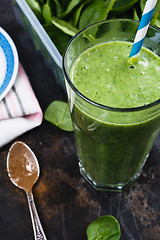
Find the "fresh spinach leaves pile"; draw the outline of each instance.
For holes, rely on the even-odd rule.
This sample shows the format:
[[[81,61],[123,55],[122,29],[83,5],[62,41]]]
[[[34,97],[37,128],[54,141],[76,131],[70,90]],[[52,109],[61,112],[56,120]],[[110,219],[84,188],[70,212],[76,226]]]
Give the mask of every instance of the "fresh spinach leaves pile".
[[[61,54],[63,54],[65,48],[70,39],[80,30],[89,25],[102,20],[114,18],[132,18],[130,19],[140,20],[146,1],[147,0],[26,0],[26,1],[37,17],[50,37]],[[157,1],[157,4],[153,14],[151,24],[160,27],[160,1]]]

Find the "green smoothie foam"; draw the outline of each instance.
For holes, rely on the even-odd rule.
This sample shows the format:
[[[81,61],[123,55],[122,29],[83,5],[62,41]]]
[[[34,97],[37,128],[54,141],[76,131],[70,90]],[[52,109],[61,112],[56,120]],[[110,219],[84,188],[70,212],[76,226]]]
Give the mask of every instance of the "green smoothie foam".
[[[121,189],[130,182],[134,181],[139,175],[156,137],[159,131],[160,121],[159,109],[155,115],[155,110],[146,108],[142,111],[123,112],[103,109],[86,102],[77,102],[73,106],[72,115],[74,130],[79,156],[81,173],[96,187],[102,189],[106,187]],[[146,105],[160,98],[160,58],[149,50],[145,48],[142,49],[138,62],[134,64],[129,64],[127,60],[131,49],[131,44],[127,42],[109,42],[90,48],[80,55],[74,64],[70,75],[73,82],[77,89],[84,95],[95,102],[111,107],[120,108],[131,108]]]
[[[76,61],[72,70],[72,77],[74,84],[80,92],[90,99],[96,102],[107,106],[119,108],[128,108],[141,106],[146,105],[150,103],[155,101],[160,98],[160,59],[157,55],[145,48],[142,48],[140,56],[138,62],[134,64],[129,64],[127,60],[132,47],[131,43],[123,42],[108,42],[110,43],[101,44],[98,46],[93,47],[84,52]]]

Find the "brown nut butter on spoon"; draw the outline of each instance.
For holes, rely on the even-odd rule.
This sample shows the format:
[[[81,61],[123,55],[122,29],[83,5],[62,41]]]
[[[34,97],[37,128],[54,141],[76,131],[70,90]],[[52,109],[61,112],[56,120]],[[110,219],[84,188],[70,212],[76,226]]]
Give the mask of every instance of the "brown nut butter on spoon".
[[[47,240],[47,239],[44,232],[37,212],[32,192],[32,188],[38,179],[40,170],[39,169],[39,165],[36,157],[32,151],[25,143],[18,141],[11,146],[11,147],[7,156],[7,169],[9,177],[13,184],[22,189],[26,192],[28,202],[32,221],[35,239],[36,240]]]

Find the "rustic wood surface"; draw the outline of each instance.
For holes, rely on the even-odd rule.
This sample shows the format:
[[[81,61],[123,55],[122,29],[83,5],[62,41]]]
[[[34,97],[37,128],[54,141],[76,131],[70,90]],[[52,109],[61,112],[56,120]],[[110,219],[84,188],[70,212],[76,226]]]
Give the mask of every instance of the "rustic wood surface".
[[[73,134],[62,131],[43,119],[42,125],[24,134],[16,139],[23,141],[30,146],[37,156],[40,166],[41,173],[39,180],[33,189],[34,198],[41,221],[48,240],[82,240],[86,239],[86,231],[88,224],[98,217],[102,215],[110,214],[116,217],[120,222],[122,234],[121,240],[160,240],[160,136],[157,138],[143,172],[139,179],[133,184],[121,193],[99,192],[93,189],[83,178],[79,173],[77,156]],[[24,31],[23,27],[16,22],[14,14],[11,0],[0,0],[0,26],[6,30],[15,42],[19,54],[19,58],[30,80],[31,84],[44,113],[47,106],[54,100],[65,100],[65,95],[63,90],[56,83],[53,75],[45,64],[40,52],[36,51],[31,40]],[[34,239],[30,216],[26,197],[24,192],[13,185],[9,179],[6,170],[6,157],[9,148],[13,141],[0,149],[0,240],[29,240]]]

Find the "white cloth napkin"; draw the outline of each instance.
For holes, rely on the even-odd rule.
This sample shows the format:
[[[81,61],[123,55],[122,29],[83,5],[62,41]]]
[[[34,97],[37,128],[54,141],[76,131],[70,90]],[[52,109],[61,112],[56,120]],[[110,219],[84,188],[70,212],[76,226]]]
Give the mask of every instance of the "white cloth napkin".
[[[19,68],[17,77],[13,86],[5,98],[3,98],[0,102],[0,147],[1,147],[20,135],[29,130],[40,125],[42,121],[43,115],[41,109],[34,93],[31,86],[27,76],[21,64],[19,64]]]

